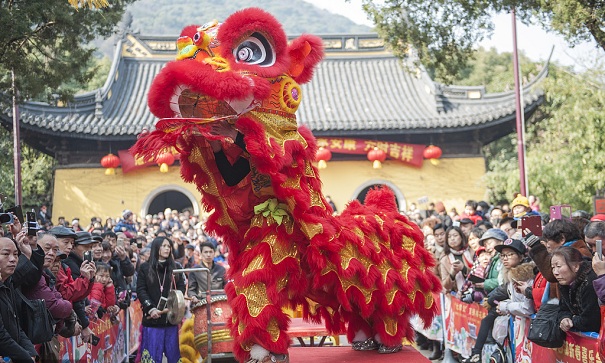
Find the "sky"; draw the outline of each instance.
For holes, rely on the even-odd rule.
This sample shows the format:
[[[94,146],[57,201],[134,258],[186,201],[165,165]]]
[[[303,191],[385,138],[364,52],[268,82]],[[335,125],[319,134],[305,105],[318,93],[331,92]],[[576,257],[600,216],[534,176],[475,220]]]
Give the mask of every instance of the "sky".
[[[578,70],[594,65],[596,57],[605,58],[605,51],[596,48],[596,42],[586,43],[570,48],[561,36],[545,32],[542,28],[536,26],[528,27],[517,21],[517,42],[519,51],[523,51],[532,61],[546,61],[554,45],[553,59],[563,65],[572,66]],[[361,7],[362,0],[352,0],[348,3],[344,0],[304,0],[320,8],[345,16],[357,23],[371,26],[373,25],[367,18]],[[493,36],[479,44],[485,48],[495,47],[500,52],[512,52],[513,45],[512,30],[512,19],[510,14],[501,14],[496,16],[494,20],[495,28]]]

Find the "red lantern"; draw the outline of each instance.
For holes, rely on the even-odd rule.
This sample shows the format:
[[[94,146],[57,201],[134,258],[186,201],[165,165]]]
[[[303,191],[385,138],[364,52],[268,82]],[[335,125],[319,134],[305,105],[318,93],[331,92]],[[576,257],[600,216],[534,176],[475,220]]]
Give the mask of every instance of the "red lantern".
[[[369,160],[373,162],[373,167],[374,169],[378,169],[382,167],[381,163],[385,161],[386,159],[386,152],[382,150],[377,147],[374,147],[374,149],[369,151],[367,155],[368,159]]]
[[[102,158],[101,160],[101,164],[105,169],[106,167],[105,175],[114,175],[115,173],[115,168],[117,168],[120,164],[120,159],[115,155],[110,153]]]
[[[318,149],[318,150],[316,154],[316,161],[318,161],[318,167],[319,169],[323,169],[327,167],[327,161],[331,160],[332,155],[331,151],[323,146]]]
[[[442,150],[438,146],[430,145],[424,150],[423,154],[424,158],[429,159],[430,161],[433,165],[437,165],[439,164],[439,160],[438,160],[442,155]]]
[[[160,170],[163,174],[164,173],[168,172],[168,167],[173,164],[175,160],[174,155],[170,152],[163,152],[156,157],[156,163],[160,166]]]

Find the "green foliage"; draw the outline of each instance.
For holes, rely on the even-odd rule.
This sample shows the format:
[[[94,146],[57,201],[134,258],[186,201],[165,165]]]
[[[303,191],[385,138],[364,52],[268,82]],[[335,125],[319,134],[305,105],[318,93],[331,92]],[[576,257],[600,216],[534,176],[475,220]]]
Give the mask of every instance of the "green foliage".
[[[581,74],[575,74],[564,68],[551,64],[549,76],[542,85],[545,93],[545,101],[536,115],[526,124],[526,166],[528,177],[528,188],[530,193],[539,197],[543,206],[547,206],[565,203],[571,204],[574,209],[592,210],[592,197],[597,190],[605,189],[605,135],[602,131],[605,125],[605,69],[598,67]],[[490,201],[494,202],[504,199],[511,201],[514,192],[520,192],[516,132],[483,148],[488,164],[488,171],[485,177]],[[468,77],[481,77],[471,72]]]
[[[35,208],[37,209],[40,205],[49,203],[52,195],[51,182],[53,175],[54,159],[22,143],[21,148],[22,192],[22,202],[23,207],[28,209]],[[0,160],[0,193],[7,197],[6,201],[3,200],[5,207],[12,207],[15,203],[14,186],[14,170],[13,157],[14,153],[13,144],[13,136],[11,132],[3,128],[0,128],[0,150],[2,150],[3,156]]]
[[[54,100],[54,94],[64,101],[68,100],[78,91],[88,84],[94,89],[105,80],[89,83],[104,65],[93,59],[94,49],[85,45],[98,37],[107,37],[112,34],[127,5],[136,0],[120,0],[112,1],[109,7],[101,9],[73,8],[67,0],[53,1],[37,0],[25,1],[0,1],[0,84],[0,94],[12,95],[11,70],[15,72],[20,99],[47,101]],[[23,144],[21,148],[22,182],[23,206],[31,208],[50,201],[52,173],[54,161],[50,156],[43,154]],[[10,206],[14,203],[13,137],[11,132],[0,127],[0,153],[4,156],[0,160],[0,192],[9,198],[6,204]],[[11,98],[0,98],[0,106],[6,107]]]
[[[605,1],[559,0],[548,1],[544,0],[517,1],[513,0],[481,0],[477,1],[459,0],[363,0],[364,9],[376,25],[378,31],[397,56],[403,59],[410,59],[421,63],[430,69],[434,69],[437,76],[446,80],[453,80],[473,54],[473,47],[487,37],[492,36],[494,25],[492,19],[494,13],[509,12],[515,7],[518,19],[527,24],[534,22],[541,24],[546,30],[557,32],[565,36],[571,45],[593,38],[605,51]]]
[[[356,24],[344,16],[327,12],[301,0],[265,0],[261,2],[246,0],[214,1],[206,0],[139,0],[127,9],[133,14],[133,29],[140,30],[141,34],[159,34],[178,35],[184,26],[192,24],[203,24],[214,19],[224,21],[230,14],[247,7],[259,7],[273,14],[282,24],[287,34],[294,35],[305,33],[325,34],[332,33],[367,33],[371,30],[366,26]]]
[[[95,50],[85,45],[98,37],[106,37],[112,34],[127,5],[136,0],[122,0],[112,1],[109,7],[101,9],[75,9],[66,1],[27,0],[29,1],[0,1],[0,40],[0,93],[11,94],[10,71],[14,70],[17,77],[17,87],[23,99],[37,99],[52,100],[54,92],[63,100],[69,100],[73,94],[73,88],[62,86],[68,83],[86,84],[94,75],[87,69]]]

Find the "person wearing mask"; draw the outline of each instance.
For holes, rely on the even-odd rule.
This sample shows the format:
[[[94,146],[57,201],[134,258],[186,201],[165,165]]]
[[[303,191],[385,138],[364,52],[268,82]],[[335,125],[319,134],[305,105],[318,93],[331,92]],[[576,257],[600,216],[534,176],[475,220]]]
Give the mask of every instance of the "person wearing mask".
[[[168,363],[177,363],[180,358],[178,332],[178,326],[168,322],[165,310],[165,302],[171,289],[177,289],[185,293],[185,276],[181,274],[173,274],[174,269],[180,269],[181,265],[175,262],[173,255],[172,243],[167,237],[156,237],[151,244],[149,260],[140,265],[140,276],[137,281],[137,294],[144,314],[142,322],[142,334],[137,361],[141,360],[152,363],[161,363],[165,354]]]
[[[18,316],[18,312],[15,307],[17,305],[12,276],[14,274],[19,258],[20,252],[15,242],[7,237],[0,237],[0,334],[0,356],[11,359],[14,362],[26,362],[30,361],[35,362],[38,355],[32,343],[21,328]]]
[[[552,272],[559,284],[560,294],[560,310],[559,317],[561,330],[566,332],[573,328],[573,329],[585,332],[599,332],[601,324],[600,311],[597,295],[593,286],[593,282],[597,277],[596,273],[592,270],[590,262],[586,260],[579,250],[571,247],[560,247],[552,253],[551,262]]]
[[[211,290],[220,290],[224,289],[226,282],[225,274],[226,272],[225,268],[219,265],[214,262],[215,250],[214,246],[209,242],[204,242],[200,244],[202,264],[194,267],[204,267],[210,269],[211,279]],[[208,276],[206,271],[196,271],[189,274],[188,295],[193,298],[194,304],[199,299],[203,299],[208,286]]]

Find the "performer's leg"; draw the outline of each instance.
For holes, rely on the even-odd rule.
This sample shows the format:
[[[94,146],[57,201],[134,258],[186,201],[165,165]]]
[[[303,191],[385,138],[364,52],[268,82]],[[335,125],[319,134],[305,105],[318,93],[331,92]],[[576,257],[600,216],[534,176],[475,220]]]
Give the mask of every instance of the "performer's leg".
[[[287,354],[290,339],[287,334],[287,330],[289,323],[289,316],[282,311],[282,307],[286,306],[289,300],[289,294],[298,294],[305,289],[307,283],[300,270],[299,254],[291,235],[287,235],[283,229],[277,229],[273,228],[268,234],[262,235],[260,229],[255,229],[246,234],[247,238],[256,238],[260,243],[249,242],[244,244],[250,246],[242,255],[241,260],[246,261],[239,270],[231,272],[232,284],[227,285],[226,290],[229,296],[233,312],[231,326],[231,333],[234,338],[234,355],[241,361],[249,358],[252,347],[257,345],[272,353],[281,354]]]

